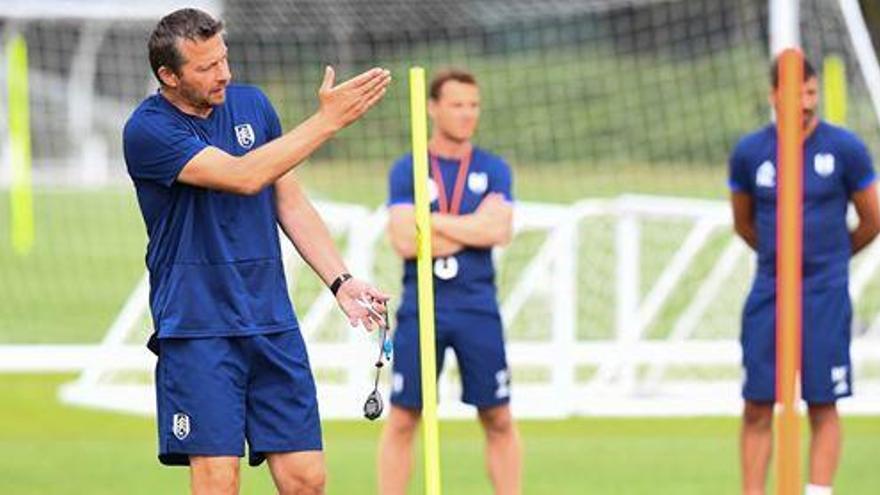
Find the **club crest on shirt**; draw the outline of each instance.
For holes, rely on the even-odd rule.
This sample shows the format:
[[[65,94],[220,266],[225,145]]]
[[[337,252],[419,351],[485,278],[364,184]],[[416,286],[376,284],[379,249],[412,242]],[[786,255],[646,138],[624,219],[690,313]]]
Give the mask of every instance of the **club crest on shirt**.
[[[481,194],[487,190],[488,186],[488,177],[486,173],[482,172],[473,172],[468,175],[468,187],[470,191],[476,194]]]
[[[835,162],[834,155],[827,153],[820,153],[815,155],[814,160],[814,169],[819,176],[824,177],[828,177],[834,172],[835,166]]]
[[[190,430],[190,419],[188,415],[184,413],[174,413],[172,420],[172,432],[178,440],[183,440],[188,437]]]
[[[770,188],[775,187],[776,170],[772,162],[768,161],[763,162],[758,168],[757,170],[755,182],[757,186]]]
[[[246,149],[250,149],[254,145],[255,139],[255,135],[252,126],[248,123],[237,125],[234,128],[237,140],[240,146]]]

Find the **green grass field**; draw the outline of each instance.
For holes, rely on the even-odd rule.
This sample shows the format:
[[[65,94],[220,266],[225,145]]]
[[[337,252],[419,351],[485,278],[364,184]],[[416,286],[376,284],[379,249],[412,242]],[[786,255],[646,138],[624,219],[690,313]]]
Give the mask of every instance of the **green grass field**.
[[[522,421],[521,427],[525,450],[525,494],[721,495],[738,493],[738,478],[736,437],[738,425],[734,418],[631,419],[586,418],[561,421]],[[154,420],[63,406],[56,401],[57,386],[73,378],[69,375],[0,375],[0,493],[20,495],[41,494],[147,494],[184,492],[188,482],[186,469],[160,467],[156,458]],[[367,494],[375,492],[375,450],[381,424],[364,421],[326,421],[324,435],[329,474],[328,494]],[[444,493],[459,495],[491,493],[483,470],[482,436],[475,421],[441,422],[441,447]],[[880,481],[875,465],[880,455],[880,419],[851,417],[845,420],[846,440],[836,493],[852,495],[874,494]],[[243,493],[272,493],[270,478],[265,468],[243,468]],[[421,493],[421,478],[414,478],[411,493]]]

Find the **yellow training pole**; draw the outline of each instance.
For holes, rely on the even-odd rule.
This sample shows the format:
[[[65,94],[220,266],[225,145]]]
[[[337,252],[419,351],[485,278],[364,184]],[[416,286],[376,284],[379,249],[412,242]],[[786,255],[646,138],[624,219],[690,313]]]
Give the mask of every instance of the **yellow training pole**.
[[[440,481],[439,438],[437,415],[436,369],[433,284],[430,209],[430,200],[427,188],[428,172],[427,125],[425,71],[420,67],[414,67],[409,70],[415,205],[417,240],[417,257],[420,354],[422,397],[422,420],[424,451],[425,479],[425,494],[430,495],[437,495],[441,494]]]
[[[778,495],[798,495],[801,490],[799,422],[799,382],[802,312],[801,272],[802,268],[802,213],[803,143],[802,108],[801,98],[803,82],[803,55],[797,49],[788,49],[781,53],[779,60],[779,89],[781,97],[777,126],[778,137],[777,228],[776,384],[777,422],[775,430],[777,450],[776,465]]]
[[[841,57],[836,55],[830,55],[824,60],[823,67],[823,78],[824,118],[830,123],[841,126],[845,124],[847,112],[847,87],[846,80],[845,63]]]
[[[9,139],[11,166],[11,192],[10,196],[11,206],[10,237],[14,252],[22,256],[27,255],[32,249],[35,237],[31,179],[31,148],[29,118],[28,73],[27,48],[23,36],[15,35],[8,42],[5,48],[6,61]]]

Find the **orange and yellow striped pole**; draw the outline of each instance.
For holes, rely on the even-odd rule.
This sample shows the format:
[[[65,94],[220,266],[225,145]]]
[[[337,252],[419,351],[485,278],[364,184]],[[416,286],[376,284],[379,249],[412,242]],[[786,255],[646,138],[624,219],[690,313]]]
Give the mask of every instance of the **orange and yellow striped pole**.
[[[803,128],[802,115],[803,55],[798,49],[787,49],[780,54],[778,67],[780,99],[777,120],[778,144],[777,223],[776,390],[777,411],[775,432],[777,449],[776,466],[778,495],[799,495],[801,487],[800,461],[799,377],[801,354],[802,303],[802,248]]]

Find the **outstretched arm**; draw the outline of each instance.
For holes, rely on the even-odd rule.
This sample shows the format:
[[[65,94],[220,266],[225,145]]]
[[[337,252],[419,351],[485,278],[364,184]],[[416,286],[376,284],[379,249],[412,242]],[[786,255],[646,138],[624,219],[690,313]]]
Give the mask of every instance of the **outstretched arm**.
[[[305,261],[328,286],[340,275],[347,272],[344,262],[335,246],[329,231],[300,186],[292,171],[277,181],[275,185],[277,217],[282,229]],[[363,281],[356,279],[350,279],[341,285],[336,295],[337,301],[353,327],[362,322],[367,329],[373,329],[375,324],[381,323],[377,318],[359,304],[357,300],[367,300],[373,303],[373,308],[380,314],[384,314],[386,310],[385,304],[389,296]]]
[[[335,74],[332,68],[327,67],[323,81],[318,93],[320,105],[318,111],[288,133],[240,157],[231,155],[213,146],[206,147],[194,156],[184,167],[178,177],[179,181],[187,184],[239,194],[252,195],[273,183],[304,160],[337,132],[361,117],[383,97],[390,81],[390,72],[376,67],[334,87]]]

